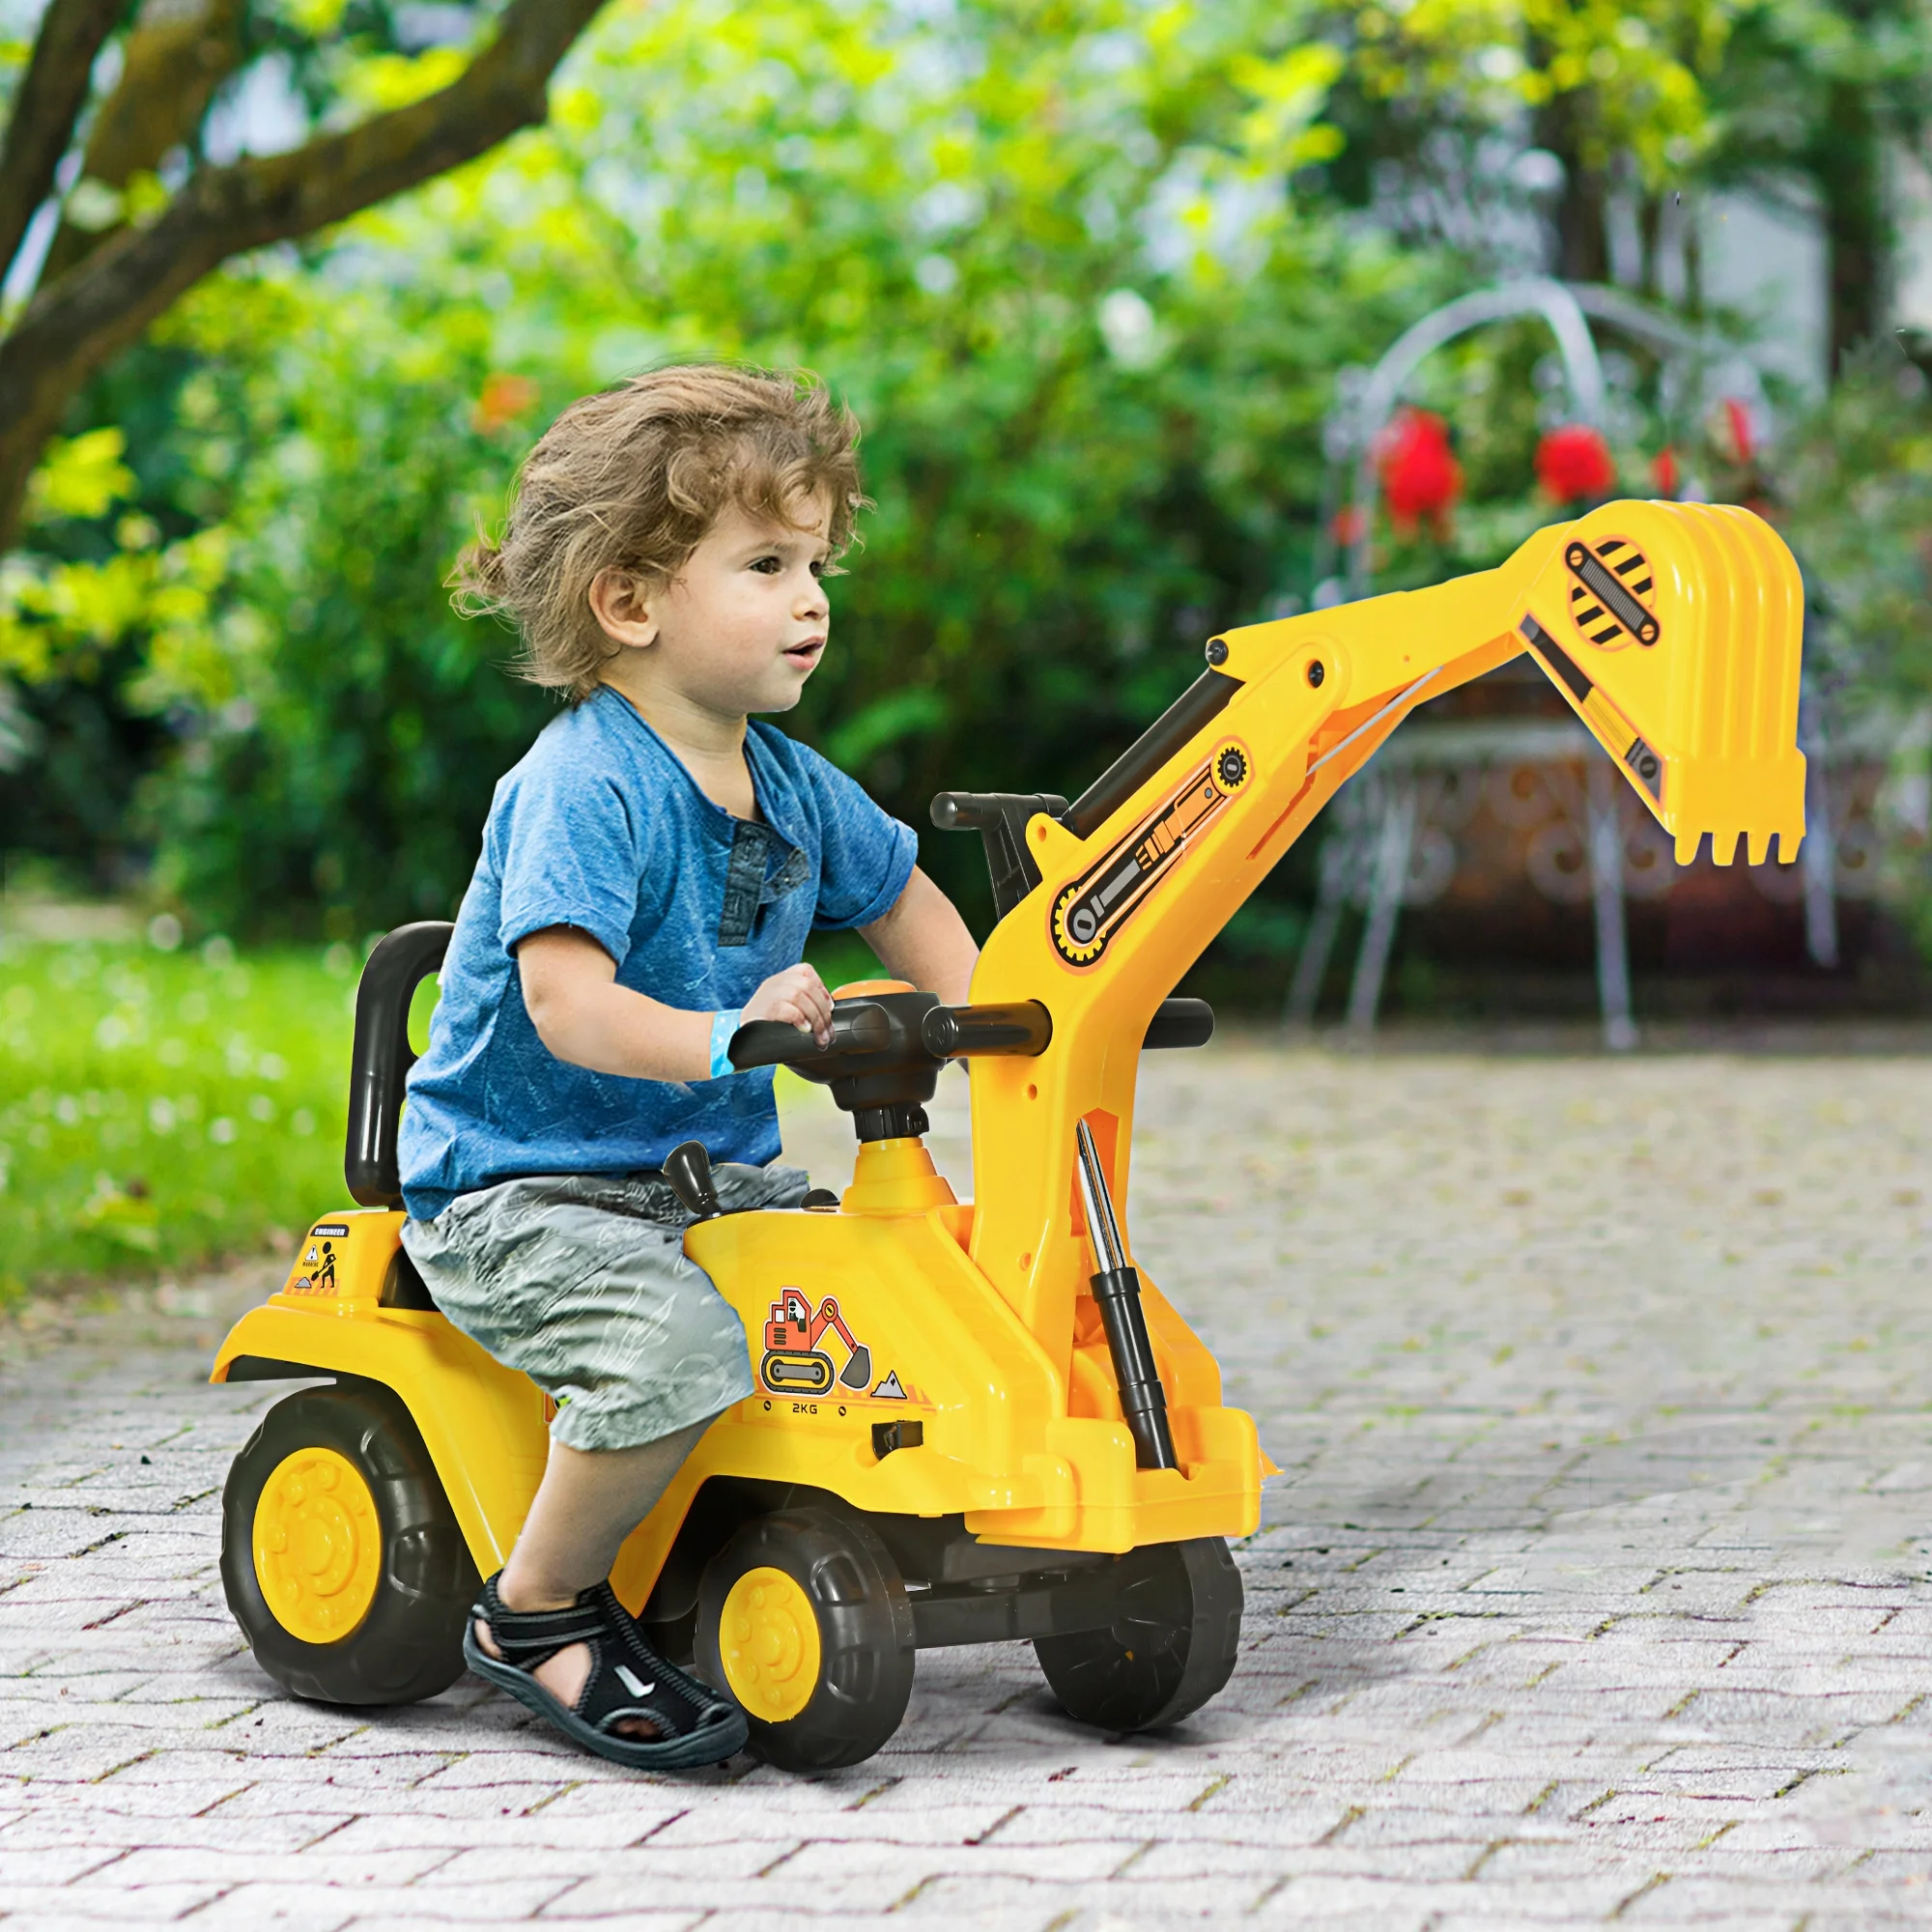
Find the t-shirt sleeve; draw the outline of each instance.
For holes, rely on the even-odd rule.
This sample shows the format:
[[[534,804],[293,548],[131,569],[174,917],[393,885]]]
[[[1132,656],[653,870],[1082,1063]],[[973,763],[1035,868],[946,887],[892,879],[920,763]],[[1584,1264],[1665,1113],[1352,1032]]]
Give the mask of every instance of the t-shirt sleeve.
[[[814,924],[819,929],[848,929],[872,923],[892,909],[904,890],[916,863],[918,840],[913,829],[885,812],[854,780],[809,748],[799,747],[804,776],[816,797],[821,838],[821,859]]]
[[[521,774],[518,787],[498,820],[500,897],[499,941],[507,953],[531,933],[550,926],[572,925],[590,933],[620,967],[629,952],[639,885],[649,856],[640,848],[647,832],[636,824],[621,791],[603,775],[565,765]]]

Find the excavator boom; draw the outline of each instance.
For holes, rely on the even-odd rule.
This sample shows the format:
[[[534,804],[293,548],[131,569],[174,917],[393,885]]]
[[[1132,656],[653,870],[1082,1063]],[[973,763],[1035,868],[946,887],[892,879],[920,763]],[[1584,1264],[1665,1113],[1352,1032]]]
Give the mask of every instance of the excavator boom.
[[[1412,625],[1498,621],[1499,639],[1532,655],[1673,838],[1679,863],[1688,863],[1707,836],[1716,864],[1730,864],[1742,837],[1751,864],[1764,863],[1774,834],[1786,863],[1794,857],[1804,830],[1804,758],[1795,746],[1804,591],[1792,555],[1771,526],[1748,511],[1728,506],[1621,502],[1602,507],[1575,524],[1539,531],[1501,568],[1429,590],[1231,633],[1226,642],[1256,650],[1324,627],[1350,649],[1357,677],[1372,683],[1391,669],[1390,643]],[[1386,694],[1401,712],[1467,679],[1467,635],[1448,638],[1417,678],[1419,689]]]
[[[974,1002],[1041,1001],[1053,1014],[1052,1042],[1038,1059],[983,1059],[974,1067],[975,1258],[1052,1353],[1064,1359],[1085,1269],[1073,1180],[1076,1125],[1090,1123],[1116,1201],[1126,1198],[1129,1134],[1140,1044],[1158,1003],[1328,801],[1414,707],[1526,651],[1548,675],[1690,863],[1707,837],[1716,863],[1730,864],[1742,838],[1749,863],[1794,858],[1804,832],[1804,759],[1795,746],[1804,592],[1791,554],[1767,524],[1743,508],[1620,501],[1535,534],[1501,567],[1435,586],[1230,631],[1208,643],[1209,669],[1089,791],[1063,811],[1040,810],[1013,829],[1009,870],[1024,891],[988,938],[972,984]]]

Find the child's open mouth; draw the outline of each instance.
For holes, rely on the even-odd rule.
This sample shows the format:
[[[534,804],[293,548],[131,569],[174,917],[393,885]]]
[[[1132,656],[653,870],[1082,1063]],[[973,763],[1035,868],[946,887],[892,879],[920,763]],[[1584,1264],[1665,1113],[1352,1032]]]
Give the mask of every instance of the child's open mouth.
[[[815,664],[824,647],[825,639],[821,637],[808,639],[786,649],[783,654],[792,664],[809,669]]]

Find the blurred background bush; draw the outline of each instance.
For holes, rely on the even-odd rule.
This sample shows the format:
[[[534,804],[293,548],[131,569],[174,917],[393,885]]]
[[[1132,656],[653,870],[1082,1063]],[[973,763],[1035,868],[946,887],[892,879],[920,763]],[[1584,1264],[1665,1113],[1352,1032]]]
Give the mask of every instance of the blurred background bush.
[[[1890,787],[1889,919],[1932,936],[1922,906],[1932,439],[1918,322],[1932,319],[1924,107],[1932,31],[1918,0],[1650,0],[1612,10],[1528,0],[820,0],[390,4],[390,0],[0,0],[0,1273],[206,1251],[329,1193],[348,971],[372,932],[455,908],[495,781],[550,716],[551,700],[502,674],[509,637],[451,615],[441,580],[471,530],[499,521],[517,459],[570,398],[660,359],[718,354],[818,370],[859,412],[872,513],[835,594],[834,650],[787,724],[923,831],[923,857],[982,930],[990,912],[977,842],[925,832],[926,800],[944,786],[1076,791],[1184,686],[1213,630],[1330,598],[1350,537],[1323,431],[1402,329],[1457,294],[1531,271],[1616,289],[1727,344],[1761,373],[1755,417],[1684,403],[1654,357],[1606,355],[1605,474],[1582,495],[1683,493],[1751,502],[1780,520],[1815,596],[1815,696],[1843,732],[1878,719]],[[1546,334],[1520,323],[1464,337],[1416,384],[1460,478],[1440,516],[1376,519],[1368,536],[1378,588],[1486,567],[1566,506],[1538,455],[1566,414]],[[1299,847],[1203,963],[1202,985],[1236,1006],[1278,1007],[1314,894],[1314,852]],[[128,937],[62,947],[21,906],[106,896],[128,910]],[[506,46],[523,62],[523,105],[492,122],[460,93]],[[1430,1009],[1427,933],[1398,962],[1397,998]],[[174,1192],[159,1153],[196,1139],[211,1167]],[[246,1137],[294,1150],[279,1182],[236,1152]],[[42,129],[60,82],[74,99],[56,140]]]

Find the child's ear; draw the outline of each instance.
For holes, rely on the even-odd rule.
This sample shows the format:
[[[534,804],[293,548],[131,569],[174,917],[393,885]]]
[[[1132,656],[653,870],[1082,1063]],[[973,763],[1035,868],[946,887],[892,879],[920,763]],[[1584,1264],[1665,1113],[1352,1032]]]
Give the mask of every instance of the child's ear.
[[[600,628],[615,644],[645,649],[654,643],[660,630],[651,586],[636,573],[609,567],[595,575],[586,597]]]

